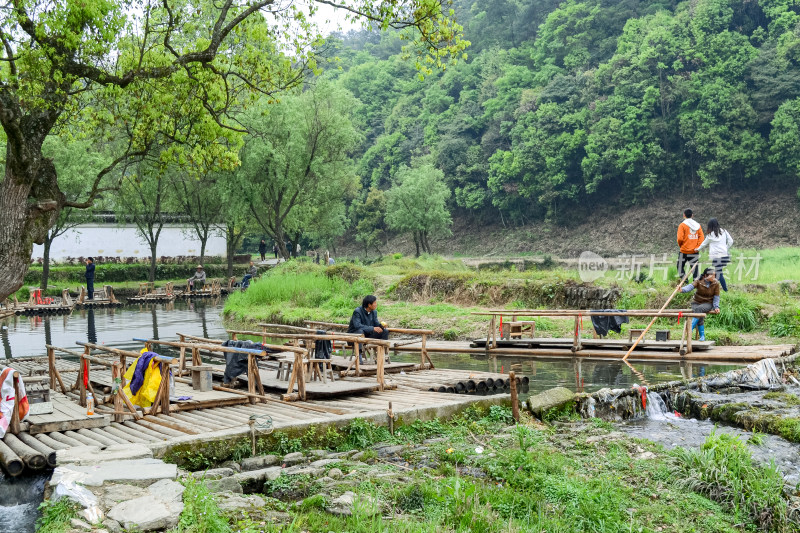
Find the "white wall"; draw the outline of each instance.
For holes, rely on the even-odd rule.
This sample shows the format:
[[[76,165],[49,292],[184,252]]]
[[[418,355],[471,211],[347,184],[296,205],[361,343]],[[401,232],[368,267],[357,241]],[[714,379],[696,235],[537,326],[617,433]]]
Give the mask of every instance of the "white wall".
[[[58,261],[68,257],[109,256],[150,258],[150,249],[145,240],[138,235],[134,226],[120,226],[112,224],[85,224],[68,231],[54,240],[50,252],[52,260]],[[157,249],[157,256],[175,256],[200,255],[200,241],[189,227],[178,225],[165,225],[160,236]],[[225,238],[212,234],[207,242],[205,256],[224,256],[226,252]],[[32,257],[35,261],[43,256],[43,245],[34,245]]]

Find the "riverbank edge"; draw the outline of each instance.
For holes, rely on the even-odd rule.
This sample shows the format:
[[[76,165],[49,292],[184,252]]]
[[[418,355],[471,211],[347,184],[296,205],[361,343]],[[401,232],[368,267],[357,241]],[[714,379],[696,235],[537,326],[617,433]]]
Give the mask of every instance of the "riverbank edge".
[[[216,462],[223,462],[232,456],[236,445],[246,441],[249,447],[251,436],[249,425],[201,435],[179,437],[163,443],[148,444],[155,457],[181,466],[185,461],[187,454],[214,457]],[[471,407],[487,409],[493,405],[508,407],[512,404],[510,394],[499,394],[480,398],[443,398],[441,403],[435,406],[418,407],[392,410],[395,416],[394,424],[395,428],[418,421],[443,420],[452,419]],[[339,429],[346,426],[356,419],[368,421],[380,426],[388,426],[388,412],[383,410],[341,415],[317,416],[299,424],[290,424],[274,423],[274,431],[266,435],[257,435],[257,448],[274,448],[280,437],[297,438],[312,429],[323,432],[330,427]]]

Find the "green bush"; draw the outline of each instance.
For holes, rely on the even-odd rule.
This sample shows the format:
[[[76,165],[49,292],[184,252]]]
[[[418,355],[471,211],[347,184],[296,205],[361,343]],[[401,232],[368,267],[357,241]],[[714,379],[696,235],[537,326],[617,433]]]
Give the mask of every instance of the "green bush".
[[[134,264],[103,263],[96,265],[95,276],[95,284],[135,281],[143,282],[148,280],[150,268],[149,264],[138,263]],[[49,283],[74,284],[85,284],[85,266],[77,265],[66,265],[62,266],[51,266],[49,274]],[[156,267],[156,280],[163,280],[190,278],[194,272],[197,264],[166,264],[158,263]],[[221,264],[209,264],[204,266],[208,278],[227,278],[227,265]],[[28,285],[38,286],[41,282],[42,268],[34,266],[27,272],[23,282]]]
[[[325,273],[330,278],[339,278],[350,283],[352,283],[366,277],[366,270],[359,266],[349,263],[342,263],[327,267]]]
[[[769,335],[776,337],[785,337],[800,336],[800,311],[793,309],[787,309],[773,315],[769,322]]]
[[[760,306],[751,300],[744,294],[730,293],[729,291],[720,304],[720,313],[716,315],[708,315],[707,322],[710,327],[718,327],[733,331],[752,331],[758,327],[760,312]]]

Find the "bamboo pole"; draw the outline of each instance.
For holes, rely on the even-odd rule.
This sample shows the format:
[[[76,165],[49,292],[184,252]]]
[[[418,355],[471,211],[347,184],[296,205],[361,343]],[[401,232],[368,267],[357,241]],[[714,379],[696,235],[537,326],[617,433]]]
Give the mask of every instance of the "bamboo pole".
[[[641,332],[639,336],[633,344],[628,350],[622,359],[623,361],[627,361],[628,357],[642,339],[653,325],[657,319],[661,317],[664,310],[671,301],[680,290],[688,277],[694,269],[694,264],[689,264],[690,267],[673,292],[659,310],[657,314],[653,317],[645,329]],[[694,315],[698,313],[691,313]],[[705,314],[701,314],[700,315],[705,316]]]
[[[515,422],[519,423],[520,418],[519,413],[519,404],[517,392],[516,376],[514,371],[510,371],[509,374],[510,391],[512,407],[512,416]]]

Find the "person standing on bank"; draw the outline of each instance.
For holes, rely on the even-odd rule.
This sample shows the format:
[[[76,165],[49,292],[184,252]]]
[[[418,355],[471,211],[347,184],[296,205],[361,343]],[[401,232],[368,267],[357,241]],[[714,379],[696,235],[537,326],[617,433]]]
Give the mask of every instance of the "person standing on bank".
[[[692,313],[718,314],[720,311],[719,307],[720,301],[720,284],[715,278],[715,268],[709,267],[704,270],[700,279],[696,280],[692,283],[681,288],[681,292],[686,293],[695,291],[691,303]],[[697,317],[692,319],[692,331],[697,327],[700,341],[705,341],[704,321],[705,317]]]
[[[262,262],[265,261],[265,256],[267,248],[266,244],[265,239],[262,238],[259,244],[258,249],[260,256]]]
[[[93,286],[94,282],[95,272],[95,265],[92,257],[88,257],[86,260],[86,266],[85,277],[87,289],[87,296],[89,300],[93,300],[94,290]]]
[[[377,314],[377,298],[373,295],[366,295],[362,301],[362,306],[355,309],[349,323],[347,332],[363,334],[367,338],[388,340],[389,331],[385,323],[379,322]]]
[[[709,255],[716,274],[716,278],[719,282],[723,291],[727,291],[727,285],[723,273],[723,268],[731,262],[729,253],[729,249],[732,245],[734,241],[728,232],[722,228],[716,218],[711,218],[708,223],[707,228],[707,233],[702,243],[695,252],[699,254],[700,250],[707,246],[709,247]]]
[[[697,264],[699,256],[696,250],[703,241],[704,237],[701,226],[693,218],[693,213],[691,209],[684,210],[684,220],[679,226],[677,233],[677,242],[680,248],[679,256],[677,266],[679,279],[684,279],[686,265],[688,262],[691,269],[692,267],[692,276],[695,281],[698,277],[699,268]]]

